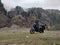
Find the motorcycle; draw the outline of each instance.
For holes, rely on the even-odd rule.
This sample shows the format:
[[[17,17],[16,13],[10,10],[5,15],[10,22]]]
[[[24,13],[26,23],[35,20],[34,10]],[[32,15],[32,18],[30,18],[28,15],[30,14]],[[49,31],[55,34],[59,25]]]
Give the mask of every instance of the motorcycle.
[[[30,34],[34,34],[35,32],[44,33],[45,28],[46,24],[42,25],[44,24],[39,25],[39,28],[34,27],[36,28],[32,27],[31,26],[30,33]]]

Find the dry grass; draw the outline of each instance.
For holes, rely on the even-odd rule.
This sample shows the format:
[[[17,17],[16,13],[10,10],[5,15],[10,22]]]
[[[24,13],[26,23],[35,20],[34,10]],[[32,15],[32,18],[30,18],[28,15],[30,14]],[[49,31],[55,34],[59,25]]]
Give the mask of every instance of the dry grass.
[[[24,30],[26,31],[22,30],[24,31],[18,30],[0,30],[0,45],[60,45],[60,31],[45,31],[45,33],[40,33],[30,34],[29,31]]]

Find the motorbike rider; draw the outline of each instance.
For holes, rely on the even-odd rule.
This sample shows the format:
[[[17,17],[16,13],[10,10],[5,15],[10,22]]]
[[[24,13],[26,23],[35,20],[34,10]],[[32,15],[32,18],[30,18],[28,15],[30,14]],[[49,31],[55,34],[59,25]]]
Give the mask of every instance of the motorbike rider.
[[[32,28],[34,31],[36,29],[37,32],[39,29],[39,22],[40,21],[36,20],[33,25]]]

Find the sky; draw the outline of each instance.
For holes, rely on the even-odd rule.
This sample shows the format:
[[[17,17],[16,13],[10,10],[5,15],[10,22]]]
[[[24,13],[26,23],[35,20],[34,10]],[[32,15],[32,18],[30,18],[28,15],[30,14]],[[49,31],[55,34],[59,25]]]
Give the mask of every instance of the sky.
[[[1,0],[4,5],[5,9],[9,10],[7,11],[12,10],[10,9],[17,7],[15,6],[20,6],[26,9],[27,8],[36,7],[40,7],[44,9],[59,9],[60,11],[60,0]]]

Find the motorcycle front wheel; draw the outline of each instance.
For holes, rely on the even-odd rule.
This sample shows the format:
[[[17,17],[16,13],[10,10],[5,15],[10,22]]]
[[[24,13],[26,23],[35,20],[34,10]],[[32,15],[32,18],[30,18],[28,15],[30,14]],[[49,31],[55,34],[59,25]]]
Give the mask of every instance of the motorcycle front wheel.
[[[35,32],[36,31],[30,30],[30,34],[34,34]]]

